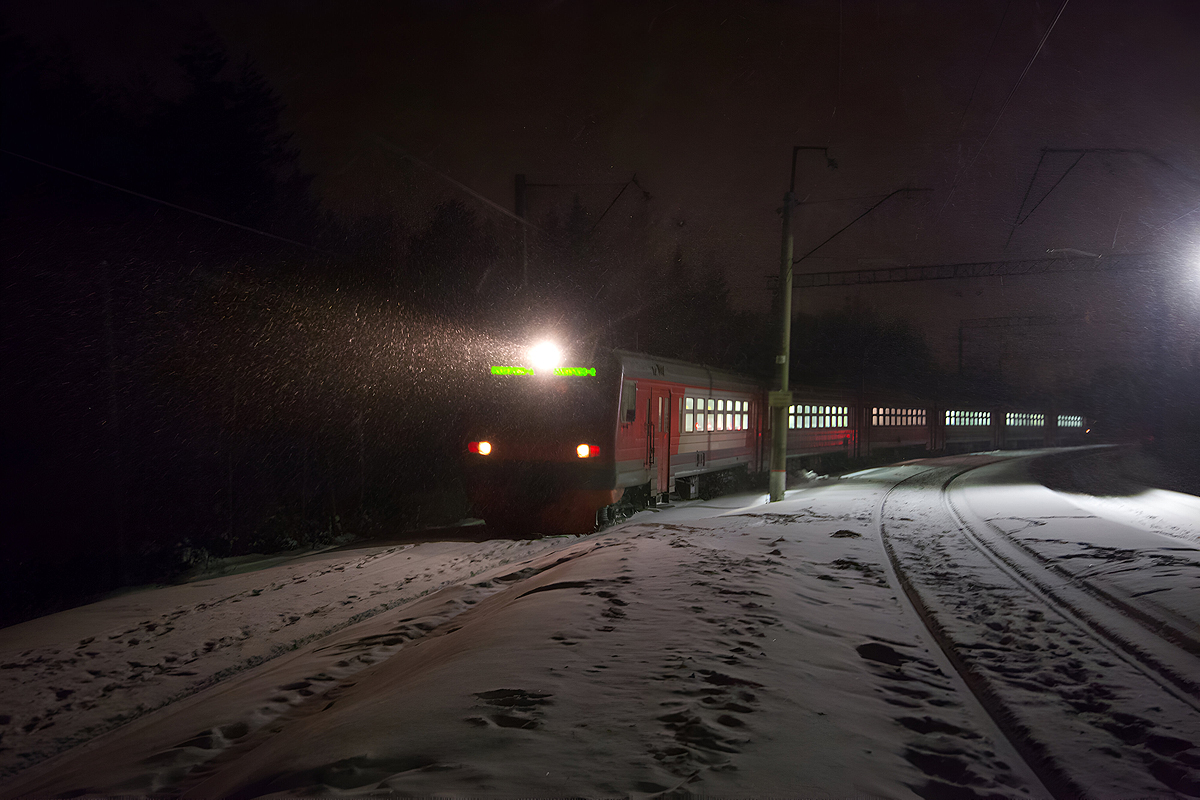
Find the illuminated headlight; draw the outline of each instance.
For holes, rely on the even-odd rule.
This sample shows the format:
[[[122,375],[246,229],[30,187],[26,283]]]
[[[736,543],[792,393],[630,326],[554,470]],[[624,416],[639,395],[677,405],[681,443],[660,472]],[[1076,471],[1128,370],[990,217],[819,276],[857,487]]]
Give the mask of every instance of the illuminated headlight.
[[[472,453],[477,453],[484,456],[489,455],[492,451],[492,445],[486,441],[481,441],[477,442],[468,442],[468,451]]]
[[[577,446],[576,451],[578,457],[581,458],[597,457],[599,454],[599,450],[598,446],[582,443]]]
[[[532,347],[529,352],[530,361],[536,372],[548,372],[561,363],[561,352],[555,344],[549,341],[544,341]]]

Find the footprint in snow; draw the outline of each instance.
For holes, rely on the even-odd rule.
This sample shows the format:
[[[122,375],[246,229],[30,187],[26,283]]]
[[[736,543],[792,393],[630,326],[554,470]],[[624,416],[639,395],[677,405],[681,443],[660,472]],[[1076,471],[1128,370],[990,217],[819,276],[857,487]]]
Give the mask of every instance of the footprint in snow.
[[[552,694],[531,692],[520,689],[498,689],[474,694],[477,698],[491,708],[485,715],[468,717],[464,720],[479,727],[491,727],[525,729],[538,729],[541,725],[542,707],[551,703]]]
[[[905,663],[916,659],[902,654],[888,646],[877,642],[870,642],[856,647],[856,651],[863,659],[886,664],[890,666],[900,667]]]

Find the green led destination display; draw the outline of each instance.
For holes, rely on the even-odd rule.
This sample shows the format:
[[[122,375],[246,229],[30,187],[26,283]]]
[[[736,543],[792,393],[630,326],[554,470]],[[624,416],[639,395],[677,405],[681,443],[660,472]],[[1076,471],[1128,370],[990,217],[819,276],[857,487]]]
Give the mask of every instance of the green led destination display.
[[[552,369],[552,374],[556,376],[576,376],[581,377],[590,376],[594,377],[597,374],[595,368],[573,367],[561,367]],[[500,366],[491,366],[491,374],[496,375],[526,375],[531,376],[535,374],[535,369],[526,367]]]

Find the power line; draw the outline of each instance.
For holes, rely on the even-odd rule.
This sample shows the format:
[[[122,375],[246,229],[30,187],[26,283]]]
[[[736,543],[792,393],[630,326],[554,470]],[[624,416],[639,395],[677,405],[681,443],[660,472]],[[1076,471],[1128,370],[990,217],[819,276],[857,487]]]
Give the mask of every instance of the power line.
[[[960,119],[960,126],[958,134],[961,135],[965,122],[965,118],[973,101],[976,91],[989,61],[996,42],[1011,5],[1011,0],[1008,0],[1004,11],[995,31],[982,65]]]
[[[1023,71],[1007,96],[993,124],[983,142],[967,166],[958,170],[946,199],[938,213],[942,212],[948,204],[956,188],[959,178],[964,171],[971,168],[988,143],[1012,98],[1026,76],[1065,9],[1070,0],[1064,0],[1051,24],[1043,36],[1035,52],[1026,65]]]
[[[594,232],[607,214],[620,198],[628,187],[631,182],[626,182],[614,198],[589,231],[589,235]]]
[[[1124,247],[1125,251],[1134,244],[1168,226],[1200,210],[1200,205],[1197,206],[1164,224],[1157,227],[1139,237]],[[1115,233],[1114,240],[1115,242]]]
[[[1083,159],[1088,154],[1116,155],[1135,155],[1142,156],[1167,169],[1182,179],[1194,185],[1200,183],[1194,178],[1172,164],[1146,150],[1126,148],[1043,148],[1020,205],[1004,247],[1010,243],[1017,227],[1022,226]],[[1075,160],[1033,206],[1026,214],[1022,214],[1031,194],[1042,166],[1048,154],[1069,154],[1078,155]],[[1125,249],[1151,234],[1193,213],[1197,208],[1188,212],[1134,240]]]
[[[795,203],[796,206],[800,206],[820,204],[840,202],[846,202],[854,200],[871,199],[885,198],[890,195],[880,194],[872,194],[874,195],[848,197],[842,198],[835,198],[822,200],[804,201]]]
[[[266,237],[285,242],[318,252],[327,252],[314,246],[273,234],[248,226],[173,203],[110,183],[11,151],[0,148],[0,152],[38,165],[53,170],[152,202]]]
[[[371,138],[383,148],[411,161],[440,176],[445,180],[501,213],[527,227],[542,231],[540,227],[522,218],[471,188],[408,152],[386,140],[378,134],[373,134]]]
[[[1130,270],[1151,270],[1157,268],[1158,253],[1142,254],[1116,255],[1100,259],[1043,258],[1019,260],[881,268],[823,272],[797,273],[794,278],[794,288],[809,288],[939,280],[1011,276],[1021,276],[1076,272],[1100,272]]]
[[[826,244],[833,239],[877,208],[892,197],[903,192],[931,191],[931,189],[923,188],[914,189],[908,188],[896,190],[888,194],[863,212],[846,225],[841,228],[799,258],[793,259],[792,263],[793,265],[807,258]]]

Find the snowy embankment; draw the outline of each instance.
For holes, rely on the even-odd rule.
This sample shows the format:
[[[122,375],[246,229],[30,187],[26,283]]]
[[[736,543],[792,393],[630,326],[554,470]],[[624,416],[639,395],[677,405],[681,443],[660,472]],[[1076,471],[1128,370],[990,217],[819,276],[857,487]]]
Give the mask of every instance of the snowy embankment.
[[[562,539],[527,542],[495,541],[480,544],[451,542],[351,548],[298,557],[268,569],[128,594],[0,629],[0,782],[48,757],[336,631],[489,568],[563,545]]]
[[[1127,447],[1102,447],[1081,458],[1040,460],[1034,471],[1037,478],[1062,494],[1073,504],[1097,516],[1200,544],[1200,497],[1158,487],[1182,482],[1157,462]]]
[[[1110,590],[1136,596],[1141,587],[1097,549],[1140,541],[1139,579],[1153,582],[1161,612],[1189,618],[1190,608],[1165,598],[1194,594],[1200,551],[1182,540],[1079,512],[1060,494],[1030,484],[1000,456],[929,461],[869,471],[793,493],[782,503],[724,511],[703,505],[646,513],[603,533],[570,540],[427,545],[326,554],[264,571],[122,598],[0,632],[0,649],[20,641],[23,654],[6,656],[5,696],[25,704],[4,730],[10,771],[37,742],[51,749],[55,727],[82,741],[83,723],[162,703],[188,679],[208,685],[8,780],[3,796],[126,793],[196,797],[371,793],[623,797],[692,793],[724,796],[1049,797],[1018,748],[1044,777],[1094,789],[1088,796],[1179,796],[1199,762],[1200,716],[1138,670],[1137,659],[1116,654],[1035,585],[984,552],[975,540],[1019,538],[1046,560],[1077,570],[1063,586],[1094,577]],[[111,690],[88,669],[140,675]],[[163,624],[184,636],[142,653]],[[936,640],[908,599],[913,596],[939,632]],[[1154,550],[1177,547],[1170,563],[1154,560]],[[969,691],[952,662],[978,682]],[[1132,623],[1114,610],[1104,623]]]
[[[411,604],[388,610],[143,718],[17,778],[5,793],[47,795],[81,791],[139,793],[166,791],[198,797],[294,794],[321,787],[356,792],[635,796],[674,789],[723,794],[930,796],[973,789],[1008,797],[1040,796],[1037,785],[929,642],[921,626],[889,583],[873,517],[886,481],[836,483],[796,495],[787,502],[704,520],[629,523],[523,562],[489,570]],[[394,560],[388,583],[403,579],[402,565]]]

